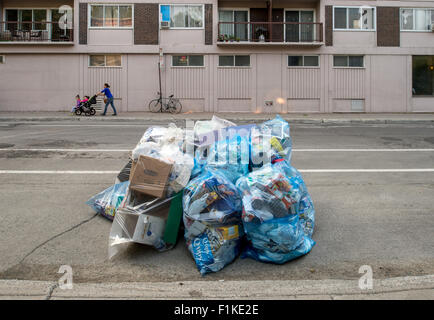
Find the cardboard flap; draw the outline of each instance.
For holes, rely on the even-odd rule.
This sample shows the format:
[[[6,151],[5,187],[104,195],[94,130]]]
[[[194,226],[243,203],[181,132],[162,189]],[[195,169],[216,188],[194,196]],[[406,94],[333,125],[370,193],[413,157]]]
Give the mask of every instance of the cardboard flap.
[[[165,197],[170,173],[172,169],[172,165],[163,161],[151,157],[140,155],[137,161],[134,165],[130,177],[131,175],[130,189],[146,194],[161,198]]]

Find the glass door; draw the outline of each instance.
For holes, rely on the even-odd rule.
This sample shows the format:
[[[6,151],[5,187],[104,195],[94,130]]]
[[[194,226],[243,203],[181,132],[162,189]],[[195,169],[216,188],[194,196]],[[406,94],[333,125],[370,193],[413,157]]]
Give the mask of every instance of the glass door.
[[[65,12],[60,13],[58,9],[52,9],[51,12],[51,19],[49,36],[51,41],[72,41],[72,29],[67,29],[66,27],[69,22],[65,20],[64,23],[66,24],[61,24],[61,19],[62,17],[66,18],[66,16]],[[60,27],[62,26],[63,28]]]
[[[314,39],[314,25],[312,24],[314,21],[314,10],[287,10],[285,13],[285,22],[288,22],[285,26],[285,42],[312,42]]]
[[[220,25],[219,34],[231,38],[235,38],[232,40],[248,41],[248,24],[244,22],[248,22],[248,10],[219,10],[219,22],[226,22],[221,24]]]
[[[7,9],[6,12],[6,22],[11,22],[6,24],[6,30],[12,31],[12,32],[17,30],[18,28],[18,10],[12,9]]]
[[[248,41],[248,24],[244,22],[249,22],[248,21],[248,12],[246,11],[234,11],[234,21],[237,22],[243,22],[242,24],[236,24],[234,25],[235,37],[241,41]]]

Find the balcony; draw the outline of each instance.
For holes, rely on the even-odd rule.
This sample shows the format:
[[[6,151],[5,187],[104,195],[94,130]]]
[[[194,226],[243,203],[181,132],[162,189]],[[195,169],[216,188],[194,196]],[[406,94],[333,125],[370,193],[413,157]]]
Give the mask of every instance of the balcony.
[[[73,29],[64,28],[59,22],[23,21],[19,22],[15,21],[0,21],[0,44],[56,44],[73,44]]]
[[[218,22],[218,28],[219,32],[218,34],[217,45],[222,46],[262,45],[299,46],[319,46],[323,45],[323,24],[311,22]]]

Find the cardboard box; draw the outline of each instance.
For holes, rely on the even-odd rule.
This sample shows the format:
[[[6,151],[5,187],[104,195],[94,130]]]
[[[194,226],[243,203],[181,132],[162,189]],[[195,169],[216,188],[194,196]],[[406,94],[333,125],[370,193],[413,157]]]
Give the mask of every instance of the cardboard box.
[[[182,192],[180,192],[173,197],[165,199],[161,199],[130,190],[128,193],[122,208],[117,211],[115,219],[112,226],[111,234],[111,238],[122,239],[119,243],[134,242],[158,247],[162,245],[161,240],[163,240],[165,245],[169,247],[176,244],[182,217]]]
[[[151,157],[140,155],[138,160],[132,165],[130,177],[130,189],[145,194],[160,198],[164,198],[166,194],[169,176],[172,169],[172,165],[160,160]]]

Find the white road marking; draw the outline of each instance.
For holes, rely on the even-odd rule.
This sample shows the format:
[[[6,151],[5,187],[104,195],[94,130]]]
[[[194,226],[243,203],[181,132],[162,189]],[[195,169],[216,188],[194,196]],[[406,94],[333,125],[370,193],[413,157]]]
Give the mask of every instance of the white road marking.
[[[410,169],[300,169],[299,171],[302,173],[372,173],[397,173],[420,172],[434,172],[434,168],[412,168]],[[83,175],[90,174],[94,175],[113,174],[118,174],[120,171],[82,171],[66,170],[68,171],[60,170],[0,170],[0,174],[55,174],[78,175]]]
[[[378,149],[373,148],[369,149],[363,149],[351,148],[347,149],[341,148],[343,149],[293,149],[294,152],[434,152],[434,148],[413,148],[415,149],[409,148],[402,149],[396,148],[382,149],[378,148]]]
[[[39,152],[129,152],[134,148],[128,149],[64,149],[54,148],[56,149],[50,148],[13,148],[9,149],[0,149],[0,151],[18,151]]]
[[[142,128],[146,126],[152,126],[152,124],[142,123],[144,124],[91,124],[44,124],[18,123],[18,124],[23,126],[42,127],[138,127]],[[0,125],[3,127],[7,127],[10,125]]]
[[[0,170],[0,174],[69,174],[73,175],[74,174],[80,175],[91,174],[117,174],[120,172],[118,171],[75,171],[67,170],[69,171],[55,170]]]
[[[403,172],[434,172],[434,168],[416,168],[414,169],[303,169],[299,170],[300,172],[305,173],[363,173],[376,172],[380,173],[385,172],[385,173],[390,172],[396,173]]]
[[[362,149],[352,148],[344,149],[346,148],[338,149],[318,149],[314,148],[312,149],[293,149],[292,152],[434,152],[434,148],[401,148],[377,149],[373,148],[369,149]],[[75,149],[53,148],[8,148],[0,149],[0,151],[18,151],[41,152],[130,152],[134,147],[130,149]]]

